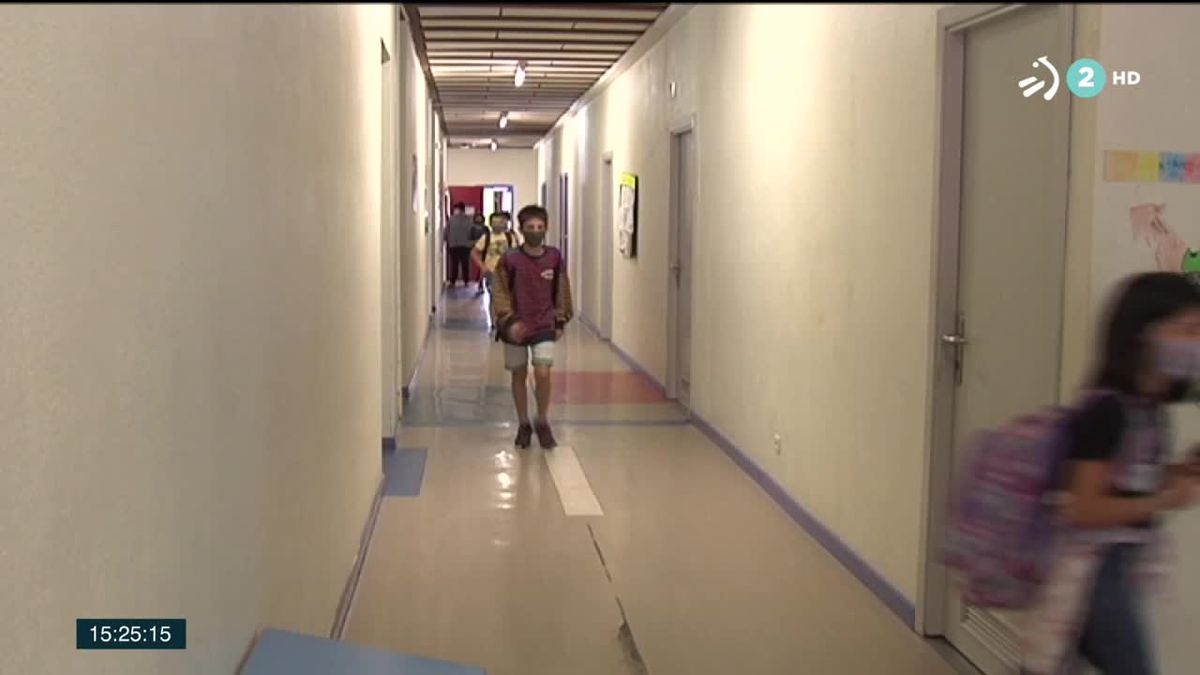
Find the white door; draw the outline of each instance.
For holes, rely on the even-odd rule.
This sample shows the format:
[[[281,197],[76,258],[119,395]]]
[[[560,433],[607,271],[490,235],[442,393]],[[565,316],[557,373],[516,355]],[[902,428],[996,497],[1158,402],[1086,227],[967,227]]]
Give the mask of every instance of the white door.
[[[944,354],[954,372],[953,411],[937,421],[952,425],[953,476],[960,475],[965,440],[976,430],[993,427],[1020,413],[1058,401],[1067,198],[1068,137],[1064,111],[1070,96],[1063,80],[1055,98],[1047,102],[1042,95],[1053,87],[1053,77],[1045,66],[1033,67],[1034,60],[1046,56],[1062,76],[1069,63],[1069,14],[1052,5],[1013,10],[974,25],[962,32],[962,118],[958,226],[956,312],[955,317],[940,317],[948,331],[939,336]],[[1014,672],[1019,666],[1019,650],[1013,617],[966,605],[953,585],[947,594],[946,633],[949,640],[987,675]],[[1017,83],[1029,76],[1047,78],[1041,92],[1026,98]]]
[[[602,339],[611,340],[613,331],[613,297],[614,233],[614,187],[615,177],[611,158],[606,158],[603,163],[601,175],[602,181],[602,215],[600,236],[601,260],[599,285],[600,297],[600,308],[599,327]]]
[[[672,301],[670,336],[674,362],[672,382],[674,397],[684,406],[690,408],[690,394],[692,378],[692,319],[694,215],[696,192],[696,170],[694,132],[688,131],[672,135],[672,208],[675,215],[672,222],[672,236],[670,278]]]

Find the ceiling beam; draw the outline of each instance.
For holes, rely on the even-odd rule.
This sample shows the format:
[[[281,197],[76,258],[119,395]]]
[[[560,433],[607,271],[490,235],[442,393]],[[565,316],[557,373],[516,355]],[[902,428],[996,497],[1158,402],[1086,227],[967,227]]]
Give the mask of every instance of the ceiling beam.
[[[532,126],[528,129],[520,130],[514,130],[511,126],[506,129],[500,129],[494,125],[490,126],[474,124],[464,125],[449,124],[451,135],[491,137],[501,138],[508,136],[517,136],[534,135],[541,131],[550,127],[550,123]]]
[[[645,18],[610,17],[567,15],[501,15],[482,13],[478,14],[439,14],[423,15],[423,18],[443,21],[454,20],[473,21],[501,23],[507,20],[535,22],[537,21],[563,23],[567,22],[576,23],[609,25],[643,29],[654,23],[655,19]]]
[[[527,66],[538,66],[553,61],[593,61],[597,64],[613,65],[617,60],[619,54],[613,54],[609,56],[595,56],[591,54],[573,54],[569,52],[557,52],[550,56],[545,56],[545,58],[525,59]],[[497,56],[441,56],[436,52],[430,54],[430,60],[442,64],[452,64],[463,61],[490,61],[490,65],[503,66],[510,69],[515,67],[508,63],[509,59],[504,59],[502,63]]]
[[[446,19],[427,19],[425,25],[425,35],[437,34],[437,32],[529,32],[529,34],[555,34],[559,35],[564,33],[586,35],[611,35],[629,31],[629,36],[635,38],[641,34],[642,26],[650,24],[629,24],[629,28],[574,28],[553,28],[553,26],[528,26],[515,23],[517,19],[509,19],[515,24],[506,26],[502,20],[495,22],[485,22],[462,24],[441,23],[430,25],[430,20],[441,22]]]
[[[475,9],[485,9],[499,10],[502,16],[505,11],[513,10],[550,9],[560,9],[570,11],[651,11],[664,9],[669,3],[549,3],[532,3],[455,3],[451,5],[447,3],[417,3],[418,8],[422,10],[436,10],[448,7]]]
[[[620,39],[596,37],[588,38],[577,38],[518,36],[502,36],[498,34],[491,37],[477,37],[431,36],[426,32],[424,42],[430,45],[440,45],[448,43],[489,45],[499,43],[560,45],[566,43],[592,46],[593,45],[628,46],[637,41],[638,35],[630,34],[627,39]]]
[[[511,53],[534,54],[548,53],[553,54],[587,52],[598,52],[611,53],[618,58],[624,51],[615,47],[624,47],[624,44],[614,44],[612,49],[602,48],[608,46],[595,43],[546,43],[546,47],[539,44],[532,45],[522,41],[485,41],[457,40],[453,42],[435,42],[428,45],[428,53],[433,54],[441,52],[468,52]],[[580,49],[564,49],[567,44]],[[504,58],[497,54],[496,58]]]

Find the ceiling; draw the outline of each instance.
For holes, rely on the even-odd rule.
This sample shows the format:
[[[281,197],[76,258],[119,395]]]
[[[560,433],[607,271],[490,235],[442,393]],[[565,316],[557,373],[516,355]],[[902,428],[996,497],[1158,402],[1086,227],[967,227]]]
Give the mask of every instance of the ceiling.
[[[433,87],[434,103],[441,110],[450,146],[488,146],[493,138],[500,147],[532,147],[583,94],[636,42],[667,8],[669,3],[459,4],[404,4],[421,62]],[[515,87],[516,68],[523,62],[528,76],[522,88]],[[503,113],[508,113],[509,124],[502,130],[498,123]]]

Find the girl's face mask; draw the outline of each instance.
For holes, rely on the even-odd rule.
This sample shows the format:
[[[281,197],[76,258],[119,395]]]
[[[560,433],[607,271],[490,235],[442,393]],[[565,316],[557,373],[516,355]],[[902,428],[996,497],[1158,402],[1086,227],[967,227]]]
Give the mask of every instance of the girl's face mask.
[[[1200,341],[1190,339],[1170,338],[1163,337],[1155,340],[1155,352],[1157,360],[1157,366],[1160,372],[1173,380],[1190,382],[1200,378]]]

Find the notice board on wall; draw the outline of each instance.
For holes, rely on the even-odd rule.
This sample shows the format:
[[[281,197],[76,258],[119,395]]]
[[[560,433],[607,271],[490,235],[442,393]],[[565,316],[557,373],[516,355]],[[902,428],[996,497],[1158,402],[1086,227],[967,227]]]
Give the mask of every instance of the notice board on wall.
[[[619,251],[627,258],[633,258],[637,256],[638,214],[638,175],[626,172],[621,174],[619,184],[618,203]]]

